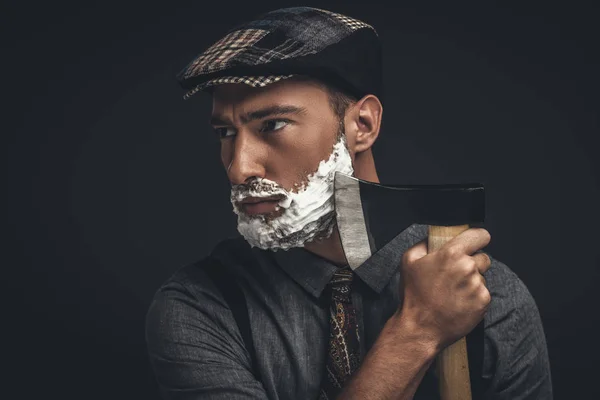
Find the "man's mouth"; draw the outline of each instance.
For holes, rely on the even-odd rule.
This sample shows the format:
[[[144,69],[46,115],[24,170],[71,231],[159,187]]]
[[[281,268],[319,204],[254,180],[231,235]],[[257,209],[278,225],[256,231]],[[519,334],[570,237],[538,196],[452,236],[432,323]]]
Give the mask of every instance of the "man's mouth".
[[[278,203],[286,196],[280,195],[275,196],[263,197],[247,197],[239,202],[239,206],[244,213],[250,216],[253,216],[265,214],[270,214],[277,211]]]

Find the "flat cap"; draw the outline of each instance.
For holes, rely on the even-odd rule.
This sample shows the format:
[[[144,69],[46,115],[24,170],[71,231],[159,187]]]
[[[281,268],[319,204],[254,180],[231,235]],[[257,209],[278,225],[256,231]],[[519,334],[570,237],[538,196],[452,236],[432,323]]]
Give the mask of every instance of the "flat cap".
[[[371,25],[345,15],[311,7],[293,7],[271,11],[228,31],[226,35],[196,57],[176,76],[182,88],[186,89],[184,100],[200,91],[215,85],[226,83],[242,83],[259,88],[295,75],[309,76],[320,80],[358,98],[368,94],[382,96],[381,45],[376,31]]]

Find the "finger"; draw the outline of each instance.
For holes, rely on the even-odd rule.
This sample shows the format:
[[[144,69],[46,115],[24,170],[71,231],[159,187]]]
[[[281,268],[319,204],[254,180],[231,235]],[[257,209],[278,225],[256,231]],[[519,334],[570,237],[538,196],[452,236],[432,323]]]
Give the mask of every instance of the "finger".
[[[475,261],[475,264],[480,273],[481,274],[485,273],[490,268],[491,264],[491,258],[484,252],[479,251],[475,253],[472,257]]]
[[[469,228],[447,242],[443,247],[453,247],[456,252],[459,253],[470,255],[488,245],[491,239],[491,236],[487,230],[483,228]]]
[[[475,286],[479,287],[480,285],[486,286],[486,281],[485,277],[481,274],[476,274],[472,276],[473,281]]]
[[[407,263],[411,263],[427,255],[428,250],[427,247],[427,239],[423,239],[423,240],[419,242],[410,248],[404,253],[403,257],[403,261]]]

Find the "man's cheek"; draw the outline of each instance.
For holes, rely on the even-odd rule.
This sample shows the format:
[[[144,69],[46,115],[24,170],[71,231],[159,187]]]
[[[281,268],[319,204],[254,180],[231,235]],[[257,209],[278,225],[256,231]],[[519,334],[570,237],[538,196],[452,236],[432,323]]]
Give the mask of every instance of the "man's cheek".
[[[220,151],[220,156],[223,167],[224,167],[225,171],[228,171],[232,163],[231,150],[230,151],[231,146],[228,144],[224,144],[222,140]]]

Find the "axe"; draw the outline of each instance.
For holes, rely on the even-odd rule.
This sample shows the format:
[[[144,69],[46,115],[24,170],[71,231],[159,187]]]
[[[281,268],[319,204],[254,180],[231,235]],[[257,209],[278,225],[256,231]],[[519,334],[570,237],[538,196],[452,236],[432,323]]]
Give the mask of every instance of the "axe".
[[[383,185],[358,179],[336,171],[334,182],[334,195],[337,224],[344,253],[351,269],[356,269],[373,254],[383,247],[408,227],[416,223],[429,225],[428,238],[428,252],[434,252],[445,243],[468,228],[470,224],[482,224],[484,219],[484,187],[480,184],[408,185]],[[441,400],[471,400],[471,388],[466,341],[464,337],[443,350],[437,357],[436,364]]]

